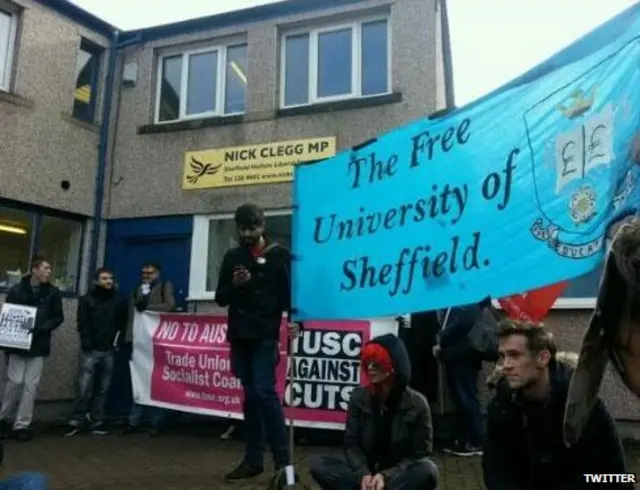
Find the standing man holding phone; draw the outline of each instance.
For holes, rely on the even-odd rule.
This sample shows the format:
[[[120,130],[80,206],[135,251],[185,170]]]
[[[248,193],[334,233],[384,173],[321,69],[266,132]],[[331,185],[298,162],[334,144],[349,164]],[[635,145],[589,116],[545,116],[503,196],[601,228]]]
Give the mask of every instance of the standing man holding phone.
[[[284,470],[290,463],[283,408],[276,390],[276,367],[279,361],[279,338],[283,312],[290,314],[291,290],[291,254],[289,250],[266,238],[264,213],[258,206],[246,204],[236,209],[235,218],[240,246],[227,251],[222,261],[215,299],[220,306],[228,308],[228,324],[227,339],[231,347],[231,363],[234,374],[241,380],[244,393],[243,413],[244,417],[246,454],[239,466],[225,476],[229,480],[239,480],[253,477],[263,473],[263,449],[265,436],[273,454],[276,472],[272,481],[272,488],[283,488],[285,484]],[[297,335],[299,328],[297,324],[289,323],[290,335]]]

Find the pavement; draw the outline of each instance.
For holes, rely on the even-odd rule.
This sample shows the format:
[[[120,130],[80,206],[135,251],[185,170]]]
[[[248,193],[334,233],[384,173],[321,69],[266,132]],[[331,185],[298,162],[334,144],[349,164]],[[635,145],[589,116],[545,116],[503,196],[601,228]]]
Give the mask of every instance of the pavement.
[[[243,444],[239,441],[221,441],[215,429],[198,428],[169,432],[153,438],[145,434],[96,436],[86,435],[64,437],[60,431],[40,434],[33,441],[24,443],[9,441],[5,443],[5,459],[1,474],[6,475],[32,470],[43,472],[50,476],[52,490],[126,490],[130,489],[177,490],[209,490],[213,489],[254,490],[266,488],[267,476],[262,476],[248,482],[229,484],[223,480],[223,475],[239,462],[243,452]],[[441,490],[482,490],[480,462],[479,458],[459,458],[437,453],[436,458],[441,471]],[[305,463],[310,454],[338,453],[339,447],[297,447],[295,457],[302,483],[308,488],[317,489],[309,477]],[[640,449],[637,445],[627,451],[632,472],[640,473]]]

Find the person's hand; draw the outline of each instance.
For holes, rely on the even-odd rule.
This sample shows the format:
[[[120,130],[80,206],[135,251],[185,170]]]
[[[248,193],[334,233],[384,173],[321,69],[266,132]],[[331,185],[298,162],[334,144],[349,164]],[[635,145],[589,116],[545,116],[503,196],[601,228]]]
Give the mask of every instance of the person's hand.
[[[248,282],[251,278],[251,273],[243,266],[237,266],[234,270],[232,282],[235,287],[241,286]]]
[[[288,332],[289,338],[293,340],[301,335],[301,327],[299,323],[297,322],[289,322],[288,325]]]
[[[433,346],[432,351],[434,357],[437,358],[438,358],[441,351],[441,348],[439,344],[437,344]]]
[[[372,490],[372,489],[371,485],[373,480],[373,476],[371,475],[366,475],[362,478],[360,486],[360,490]]]
[[[385,485],[385,482],[384,477],[382,474],[378,473],[373,477],[371,482],[370,485],[370,490],[383,490]]]

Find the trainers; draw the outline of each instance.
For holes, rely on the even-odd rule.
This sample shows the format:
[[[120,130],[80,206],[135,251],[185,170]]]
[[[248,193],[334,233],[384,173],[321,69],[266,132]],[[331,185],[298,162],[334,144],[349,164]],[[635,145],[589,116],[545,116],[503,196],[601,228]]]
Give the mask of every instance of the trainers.
[[[104,422],[100,421],[97,421],[92,424],[91,429],[91,433],[94,435],[108,435],[109,433],[105,426]]]
[[[457,456],[463,457],[476,456],[482,456],[483,453],[482,448],[468,444],[466,444],[456,448],[452,448],[450,454]]]
[[[263,473],[263,467],[255,467],[249,466],[246,462],[242,462],[239,466],[224,476],[226,480],[238,480],[252,478],[259,475]]]

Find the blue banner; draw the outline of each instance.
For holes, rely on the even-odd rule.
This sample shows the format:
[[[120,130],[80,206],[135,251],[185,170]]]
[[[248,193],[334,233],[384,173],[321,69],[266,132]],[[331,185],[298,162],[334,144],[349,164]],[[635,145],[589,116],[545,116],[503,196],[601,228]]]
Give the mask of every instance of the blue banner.
[[[579,276],[595,268],[604,256],[606,226],[616,216],[638,207],[640,194],[637,184],[640,168],[630,156],[631,140],[640,127],[640,8],[637,4],[536,68],[484,98],[441,119],[423,119],[376,138],[364,146],[344,151],[331,159],[296,167],[294,185],[293,246],[293,302],[295,319],[351,319],[414,312],[470,303],[488,296],[499,298]]]

